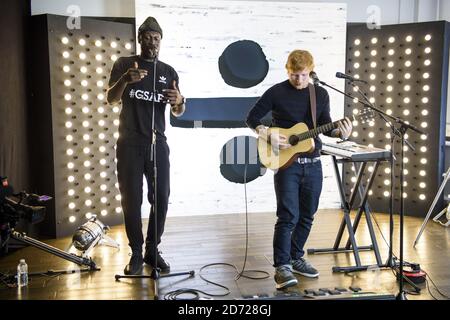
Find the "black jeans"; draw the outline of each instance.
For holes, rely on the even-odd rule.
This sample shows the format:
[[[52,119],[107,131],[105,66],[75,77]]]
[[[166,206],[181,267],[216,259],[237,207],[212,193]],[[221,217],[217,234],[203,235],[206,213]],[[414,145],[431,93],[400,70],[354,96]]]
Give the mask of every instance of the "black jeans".
[[[283,265],[290,264],[292,260],[296,260],[304,255],[304,247],[311,229],[314,215],[317,210],[322,187],[323,178],[321,162],[319,161],[315,163],[300,164],[296,161],[286,169],[278,171],[274,176],[274,182],[277,201],[277,221],[275,225],[273,244],[274,250],[274,266],[277,267]]]
[[[150,160],[151,146],[134,146],[118,142],[116,152],[118,161],[117,165],[119,189],[121,194],[121,203],[124,215],[125,225],[126,231],[130,246],[133,252],[142,252],[142,247],[144,242],[142,230],[141,209],[143,193],[143,175],[146,179],[148,188],[148,200],[151,205],[149,224],[147,229],[146,246],[153,252],[155,244],[155,237],[154,233],[155,227],[154,196],[153,198],[154,186],[154,163]],[[156,146],[157,174],[157,225],[156,246],[160,243],[164,228],[168,206],[168,202],[170,191],[170,169],[169,156],[170,150],[165,140],[157,140]]]

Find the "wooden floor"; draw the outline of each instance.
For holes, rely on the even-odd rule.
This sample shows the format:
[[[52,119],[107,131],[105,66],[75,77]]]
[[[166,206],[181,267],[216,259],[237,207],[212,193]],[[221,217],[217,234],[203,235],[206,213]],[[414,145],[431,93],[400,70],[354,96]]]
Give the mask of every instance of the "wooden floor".
[[[163,255],[171,264],[172,272],[195,270],[195,277],[183,276],[159,279],[160,299],[167,292],[181,288],[199,289],[213,294],[223,294],[225,290],[207,283],[199,277],[199,270],[204,265],[222,262],[235,265],[240,271],[244,262],[246,238],[244,213],[223,215],[168,218],[161,248]],[[102,270],[53,276],[32,276],[28,287],[24,289],[6,287],[4,283],[0,283],[0,299],[79,299],[100,300],[123,299],[141,300],[154,299],[153,279],[123,279],[115,282],[115,274],[121,274],[129,259],[129,250],[123,225],[111,228],[109,235],[121,245],[120,250],[104,246],[97,246],[90,256]],[[272,296],[279,294],[275,288],[272,263],[272,240],[275,217],[273,213],[251,213],[249,219],[248,255],[246,269],[268,271],[269,277],[262,280],[241,279],[234,281],[236,272],[231,266],[218,266],[204,269],[203,276],[228,287],[231,293],[219,299],[235,299],[247,295],[265,294]],[[397,294],[398,286],[393,273],[388,269],[371,268],[367,271],[345,274],[332,272],[332,266],[348,266],[354,264],[353,253],[307,255],[307,257],[320,272],[319,279],[309,279],[298,275],[299,284],[288,292],[302,292],[306,289],[358,286],[366,291]],[[411,247],[423,220],[406,216],[405,233],[405,260],[419,263],[443,292],[450,294],[450,230],[433,222],[429,222],[416,248]],[[78,270],[75,264],[30,246],[11,253],[0,259],[0,273],[13,274],[20,258],[25,258],[29,266],[29,272],[45,272],[49,270]],[[319,210],[310,236],[306,248],[317,248],[332,247],[343,215],[339,210]],[[364,220],[357,231],[357,244],[370,245],[370,237]],[[388,215],[376,214],[376,219],[387,240],[389,227]],[[71,238],[45,241],[51,245],[67,251]],[[376,233],[383,261],[387,258],[387,246],[375,224]],[[373,252],[361,252],[362,264],[376,264]],[[408,299],[433,299],[423,284],[420,295],[408,295]],[[398,217],[395,217],[394,253],[398,255]],[[146,266],[143,273],[148,274],[152,270]],[[433,290],[435,297],[443,298]]]

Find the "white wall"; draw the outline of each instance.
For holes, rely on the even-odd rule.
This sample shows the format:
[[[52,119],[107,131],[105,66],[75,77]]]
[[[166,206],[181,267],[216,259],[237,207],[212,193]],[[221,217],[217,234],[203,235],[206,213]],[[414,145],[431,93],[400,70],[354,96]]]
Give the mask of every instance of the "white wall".
[[[382,25],[390,24],[427,21],[440,20],[446,20],[450,21],[450,0],[322,0],[284,0],[287,2],[322,2],[347,3],[347,14],[348,22],[366,22],[371,13],[366,11],[372,6],[376,6],[380,8],[380,21]],[[72,5],[76,5],[80,7],[82,16],[135,17],[134,5],[135,0],[31,0],[32,15],[46,13],[62,15],[69,15],[67,8]]]
[[[440,1],[439,2],[439,15],[438,20],[445,20],[450,21],[450,0],[442,0]]]

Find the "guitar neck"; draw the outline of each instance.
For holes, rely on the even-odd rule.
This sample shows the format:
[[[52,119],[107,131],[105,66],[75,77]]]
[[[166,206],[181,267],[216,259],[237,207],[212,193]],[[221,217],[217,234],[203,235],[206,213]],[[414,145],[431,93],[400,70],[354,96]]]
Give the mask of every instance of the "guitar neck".
[[[311,138],[315,138],[320,134],[324,133],[337,128],[340,121],[345,120],[343,119],[340,120],[336,121],[323,125],[311,130],[304,132],[301,134],[297,135],[297,136],[301,142],[302,141]],[[356,117],[352,116],[352,120],[356,119],[354,118]]]

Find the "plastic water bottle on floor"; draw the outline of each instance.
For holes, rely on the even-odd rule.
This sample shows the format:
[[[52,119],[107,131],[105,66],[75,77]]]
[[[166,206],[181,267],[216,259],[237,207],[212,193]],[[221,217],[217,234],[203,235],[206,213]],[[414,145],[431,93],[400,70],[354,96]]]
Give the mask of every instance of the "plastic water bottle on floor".
[[[19,263],[17,267],[17,281],[18,287],[23,287],[28,285],[28,265],[26,264],[25,259],[20,259]]]

